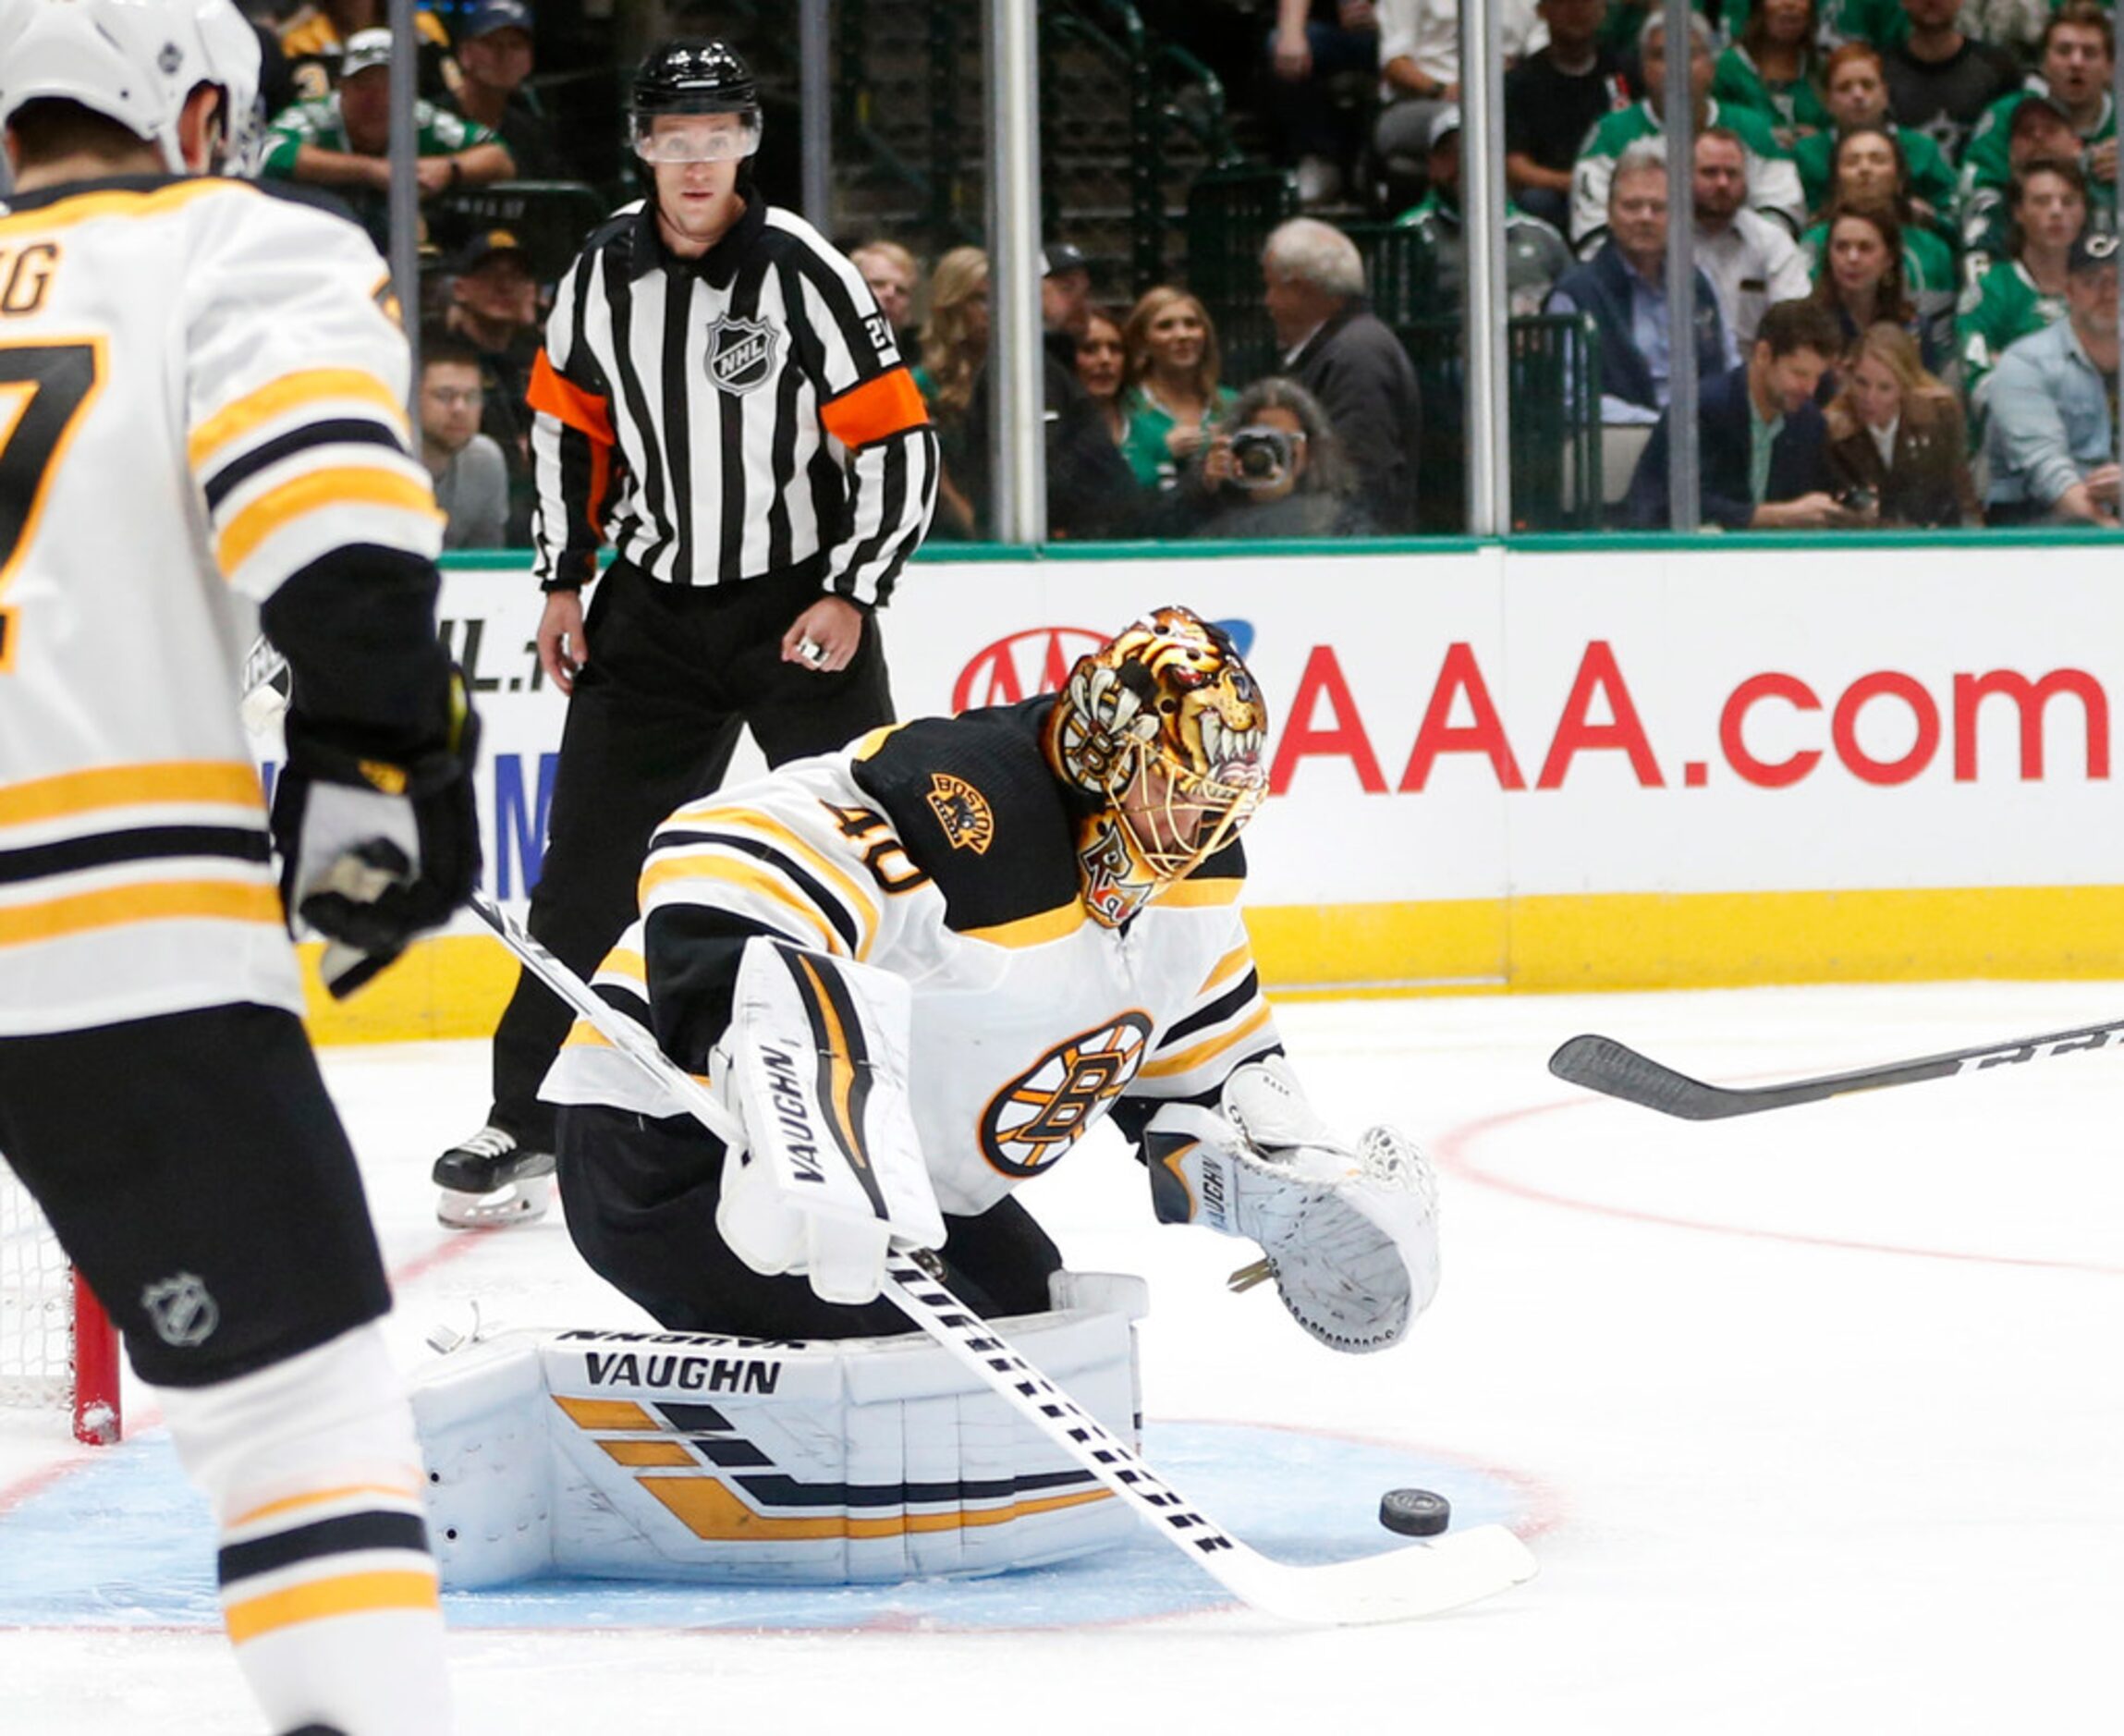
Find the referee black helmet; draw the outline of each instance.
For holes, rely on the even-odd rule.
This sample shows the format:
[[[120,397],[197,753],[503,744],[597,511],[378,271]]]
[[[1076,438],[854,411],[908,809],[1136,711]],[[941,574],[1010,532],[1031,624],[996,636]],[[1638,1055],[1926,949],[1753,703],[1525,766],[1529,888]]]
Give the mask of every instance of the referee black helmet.
[[[650,51],[635,74],[629,103],[629,127],[634,153],[645,160],[684,160],[685,148],[675,143],[661,150],[655,142],[655,120],[661,116],[732,115],[740,118],[738,131],[710,147],[714,155],[751,158],[758,149],[762,133],[762,115],[755,79],[741,57],[723,41],[705,38],[680,38],[664,42]]]
[[[741,57],[726,43],[714,39],[688,38],[666,41],[650,51],[638,69],[632,85],[630,108],[634,116],[645,117],[662,114],[759,114],[756,81]]]

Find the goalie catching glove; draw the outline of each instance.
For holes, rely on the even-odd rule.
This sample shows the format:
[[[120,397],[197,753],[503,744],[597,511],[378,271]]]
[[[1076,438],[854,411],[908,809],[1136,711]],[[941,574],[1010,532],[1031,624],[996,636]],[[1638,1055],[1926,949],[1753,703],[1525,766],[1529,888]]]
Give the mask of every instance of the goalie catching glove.
[[[298,920],[327,939],[320,974],[334,998],[345,998],[391,963],[415,935],[445,923],[478,884],[480,848],[471,776],[481,731],[460,671],[451,670],[447,738],[409,756],[375,757],[326,739],[305,718],[299,692],[285,719],[287,760],[275,788],[271,825],[282,865],[281,891],[292,927]]]
[[[1344,1351],[1379,1351],[1398,1341],[1435,1293],[1438,1278],[1435,1181],[1428,1161],[1414,1143],[1390,1127],[1370,1129],[1353,1147],[1320,1121],[1281,1057],[1240,1067],[1225,1084],[1221,1114],[1188,1104],[1169,1105],[1154,1113],[1142,1136],[1156,1214],[1163,1222],[1192,1222],[1259,1242],[1282,1302],[1300,1326],[1328,1347]],[[1241,1269],[1234,1287],[1252,1281],[1251,1270]]]

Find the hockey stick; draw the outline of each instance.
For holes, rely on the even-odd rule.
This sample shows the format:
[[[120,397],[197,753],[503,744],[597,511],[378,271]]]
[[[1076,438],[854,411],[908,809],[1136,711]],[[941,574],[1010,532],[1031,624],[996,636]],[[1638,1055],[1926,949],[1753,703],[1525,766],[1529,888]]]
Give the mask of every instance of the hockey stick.
[[[934,1253],[897,1249],[888,1260],[882,1291],[917,1326],[1105,1487],[1130,1503],[1156,1532],[1243,1602],[1290,1621],[1309,1625],[1350,1625],[1391,1621],[1434,1614],[1479,1600],[1532,1578],[1537,1568],[1531,1552],[1508,1527],[1489,1524],[1349,1562],[1307,1566],[1276,1562],[1233,1538],[1161,1479],[1137,1454],[1020,1356],[944,1283]],[[741,1143],[743,1130],[723,1103],[663,1053],[646,1028],[603,999],[484,894],[474,893],[470,906],[528,968],[718,1137]]]
[[[2121,1021],[1835,1074],[1758,1087],[1724,1087],[1703,1082],[1668,1068],[1608,1037],[1586,1033],[1566,1041],[1549,1058],[1549,1070],[1560,1079],[1667,1115],[1692,1120],[1710,1120],[1786,1107],[1837,1096],[2015,1065],[2040,1058],[2101,1049],[2124,1030]]]

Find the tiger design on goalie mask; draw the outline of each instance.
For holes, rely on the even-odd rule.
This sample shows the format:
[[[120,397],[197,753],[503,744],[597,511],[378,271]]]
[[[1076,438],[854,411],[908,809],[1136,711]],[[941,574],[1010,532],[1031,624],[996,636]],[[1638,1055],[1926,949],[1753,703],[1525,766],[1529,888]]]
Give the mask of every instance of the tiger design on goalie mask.
[[[1079,862],[1082,899],[1094,920],[1117,928],[1161,890],[1234,839],[1268,793],[1263,751],[1268,719],[1258,688],[1227,634],[1185,609],[1168,605],[1078,661],[1049,720],[1044,744],[1051,764],[1065,781],[1103,801],[1080,825]]]

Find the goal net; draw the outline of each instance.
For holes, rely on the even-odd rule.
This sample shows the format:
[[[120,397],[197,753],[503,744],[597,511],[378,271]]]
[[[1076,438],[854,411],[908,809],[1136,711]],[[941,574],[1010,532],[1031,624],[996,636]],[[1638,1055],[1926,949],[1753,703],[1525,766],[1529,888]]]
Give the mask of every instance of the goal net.
[[[117,1333],[98,1303],[78,1278],[31,1196],[0,1158],[0,1408],[36,1407],[69,1412],[76,1438],[96,1445],[116,1440],[120,1432]]]

